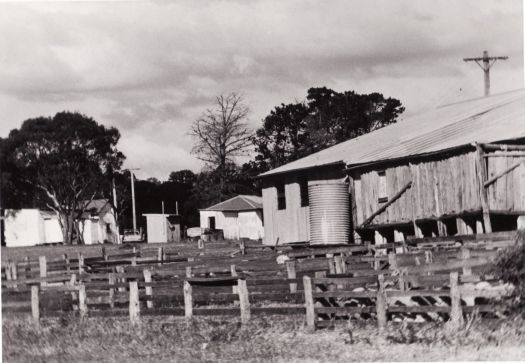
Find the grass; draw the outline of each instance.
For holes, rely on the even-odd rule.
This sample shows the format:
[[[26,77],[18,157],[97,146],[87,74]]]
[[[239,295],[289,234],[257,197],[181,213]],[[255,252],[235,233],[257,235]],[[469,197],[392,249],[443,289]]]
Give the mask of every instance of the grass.
[[[25,317],[4,316],[2,349],[5,362],[223,362],[338,362],[361,361],[416,361],[525,360],[525,325],[521,319],[491,323],[475,321],[460,332],[451,333],[441,324],[415,325],[390,325],[386,331],[380,334],[374,324],[353,324],[309,333],[304,326],[303,317],[261,317],[253,320],[249,325],[241,326],[237,319],[200,318],[188,323],[181,318],[143,318],[139,326],[134,327],[124,319],[112,319],[90,318],[83,321],[76,319],[47,319],[37,328]]]

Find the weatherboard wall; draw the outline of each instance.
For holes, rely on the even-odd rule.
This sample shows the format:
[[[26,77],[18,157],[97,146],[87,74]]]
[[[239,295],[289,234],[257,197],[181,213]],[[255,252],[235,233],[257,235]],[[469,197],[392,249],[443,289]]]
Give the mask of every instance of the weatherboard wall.
[[[202,210],[200,213],[200,228],[205,229],[210,228],[209,221],[210,216],[215,218],[215,229],[222,230],[225,239],[237,240],[241,238],[248,238],[254,240],[262,239],[264,236],[264,230],[262,216],[262,211],[258,210],[238,211],[214,211]]]

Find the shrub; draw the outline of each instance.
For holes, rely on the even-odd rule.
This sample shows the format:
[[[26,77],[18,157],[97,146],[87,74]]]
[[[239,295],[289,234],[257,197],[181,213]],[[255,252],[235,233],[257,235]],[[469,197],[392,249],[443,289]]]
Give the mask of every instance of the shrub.
[[[520,230],[517,232],[515,244],[501,251],[496,260],[495,266],[493,271],[496,276],[505,282],[513,284],[515,288],[513,296],[509,300],[510,306],[508,307],[517,312],[525,312],[525,234],[525,230]]]

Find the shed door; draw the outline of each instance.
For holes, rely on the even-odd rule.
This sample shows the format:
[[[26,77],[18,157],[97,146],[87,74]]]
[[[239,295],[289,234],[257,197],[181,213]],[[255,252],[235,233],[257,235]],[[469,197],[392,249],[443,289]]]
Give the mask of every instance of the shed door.
[[[215,230],[216,228],[215,217],[208,217],[208,225],[210,230]]]
[[[166,223],[167,229],[167,242],[172,243],[180,242],[180,225],[175,218],[171,217],[168,217],[166,221],[168,222]]]

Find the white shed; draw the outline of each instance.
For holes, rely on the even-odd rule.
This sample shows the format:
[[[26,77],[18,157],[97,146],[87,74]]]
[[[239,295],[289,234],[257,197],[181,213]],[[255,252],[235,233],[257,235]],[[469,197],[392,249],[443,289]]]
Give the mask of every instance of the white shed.
[[[33,246],[48,243],[58,243],[63,242],[63,237],[59,222],[58,217],[54,212],[43,211],[36,209],[23,209],[17,210],[9,209],[5,211],[5,226],[4,230],[6,245],[8,247],[12,247]]]
[[[231,239],[236,240],[242,238],[246,238],[254,240],[258,240],[264,238],[264,231],[262,211],[262,198],[258,196],[246,195],[240,195],[202,210],[200,210],[200,225],[201,229],[218,230],[222,230],[225,239]]]
[[[5,226],[4,230],[6,246],[11,247],[31,246],[48,243],[63,243],[63,238],[62,228],[60,224],[59,217],[56,212],[36,209],[21,209],[17,210],[9,209],[5,211]],[[118,243],[118,232],[116,224],[114,207],[105,199],[99,199],[85,202],[84,209],[78,223],[85,244],[95,244],[107,242]]]
[[[176,214],[156,214],[153,213],[149,214],[142,214],[146,217],[147,239],[147,243],[173,243],[180,242],[180,216]]]

